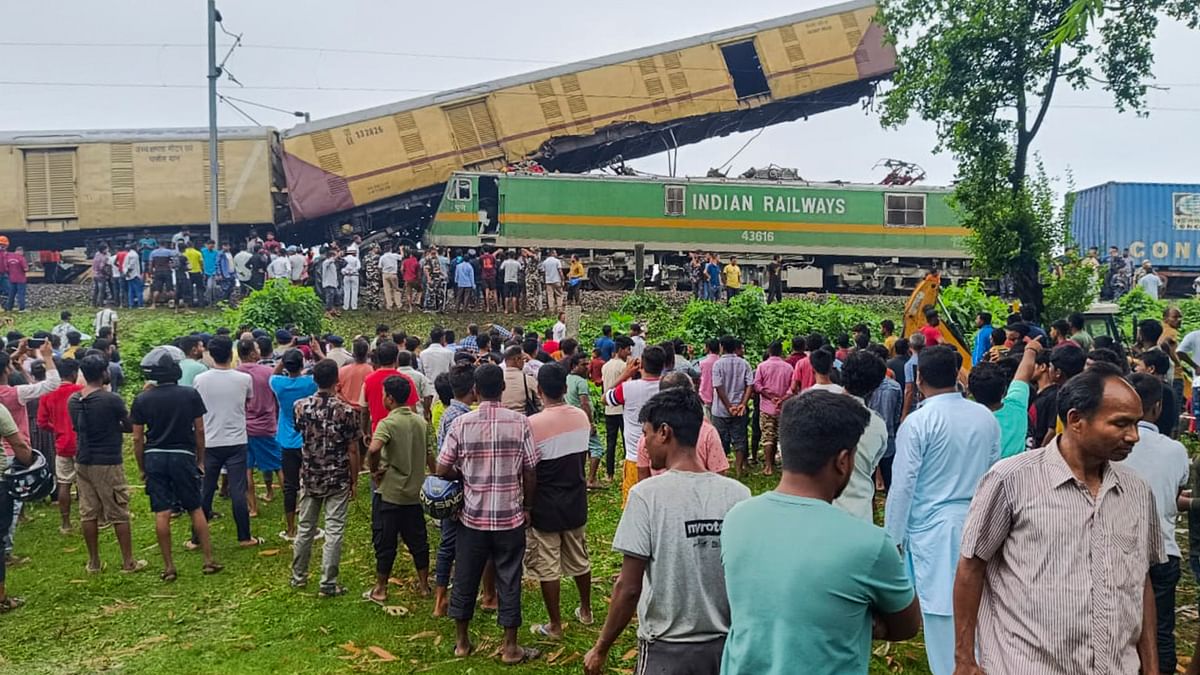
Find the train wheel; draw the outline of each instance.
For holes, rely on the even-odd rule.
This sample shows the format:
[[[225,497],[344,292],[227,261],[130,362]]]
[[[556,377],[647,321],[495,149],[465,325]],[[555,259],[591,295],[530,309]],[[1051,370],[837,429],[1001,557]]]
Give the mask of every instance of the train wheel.
[[[614,291],[625,290],[628,286],[628,280],[624,271],[617,269],[593,269],[590,278],[593,284],[597,290],[606,291]]]

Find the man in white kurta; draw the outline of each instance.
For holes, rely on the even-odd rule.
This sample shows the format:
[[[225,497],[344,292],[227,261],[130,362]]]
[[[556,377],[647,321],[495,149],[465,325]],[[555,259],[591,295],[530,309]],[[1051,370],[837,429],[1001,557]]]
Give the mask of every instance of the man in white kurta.
[[[960,357],[951,347],[940,346],[923,349],[916,379],[924,397],[921,407],[906,418],[898,431],[892,482],[885,509],[885,529],[901,547],[920,601],[928,662],[933,675],[950,675],[954,670],[953,588],[965,518],[979,479],[1000,456],[1000,430],[993,414],[984,406],[964,398],[955,388]]]

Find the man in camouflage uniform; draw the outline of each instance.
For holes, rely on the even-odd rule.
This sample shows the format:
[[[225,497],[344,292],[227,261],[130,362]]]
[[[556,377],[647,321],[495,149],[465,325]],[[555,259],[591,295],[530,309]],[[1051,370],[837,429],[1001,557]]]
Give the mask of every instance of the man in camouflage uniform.
[[[383,308],[382,301],[382,275],[379,263],[381,252],[378,244],[372,244],[362,259],[365,283],[360,290],[360,308],[367,310],[378,310]]]
[[[446,289],[446,278],[439,260],[436,247],[432,247],[428,250],[422,265],[426,288],[424,297],[423,310],[433,312],[441,312],[444,308]]]

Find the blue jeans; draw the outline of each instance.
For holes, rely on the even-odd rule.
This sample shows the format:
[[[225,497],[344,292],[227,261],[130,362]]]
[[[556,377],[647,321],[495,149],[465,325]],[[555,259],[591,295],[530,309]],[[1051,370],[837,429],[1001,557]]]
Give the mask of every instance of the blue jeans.
[[[22,312],[26,309],[26,283],[11,283],[11,291],[8,295],[5,307],[6,311],[12,311],[14,306],[14,301]]]
[[[128,299],[127,303],[130,308],[139,308],[144,306],[144,284],[143,280],[140,276],[135,278],[127,280],[127,291]]]
[[[437,586],[449,587],[451,578],[451,573],[455,560],[455,555],[457,535],[460,525],[459,521],[454,518],[446,518],[441,520],[440,530],[441,534],[440,541],[436,555],[435,572],[435,582]]]
[[[92,304],[97,307],[103,306],[105,302],[109,297],[109,293],[110,289],[109,280],[105,278],[94,278],[93,283],[93,287]]]

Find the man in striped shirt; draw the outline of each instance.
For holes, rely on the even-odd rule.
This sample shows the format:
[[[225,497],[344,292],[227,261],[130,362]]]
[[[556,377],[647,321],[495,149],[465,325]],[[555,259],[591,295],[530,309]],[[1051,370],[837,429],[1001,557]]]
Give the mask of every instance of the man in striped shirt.
[[[1153,494],[1148,484],[1122,463],[1139,439],[1138,422],[1143,412],[1139,396],[1115,368],[1098,364],[1069,380],[1057,393],[1058,415],[1064,424],[1064,432],[1045,447],[1002,460],[982,477],[964,525],[954,596],[956,635],[955,664],[959,673],[1159,673],[1155,642],[1155,601],[1148,573],[1150,566],[1167,562]]]
[[[456,620],[457,638],[455,656],[464,657],[473,652],[469,629],[484,568],[489,558],[494,562],[499,600],[498,623],[505,629],[501,657],[505,664],[520,663],[539,656],[539,651],[521,646],[517,641],[517,632],[521,624],[521,589],[522,565],[526,547],[525,528],[529,522],[537,482],[535,449],[530,422],[521,413],[505,409],[500,402],[504,387],[504,372],[497,366],[488,363],[475,369],[475,390],[481,401],[478,410],[463,414],[449,429],[438,457],[437,475],[446,480],[463,480],[464,500],[458,537],[454,584],[451,591],[450,616]]]
[[[586,541],[587,493],[584,469],[591,432],[590,419],[580,408],[566,403],[567,369],[557,364],[549,364],[538,371],[538,389],[545,406],[543,410],[529,418],[536,446],[538,479],[527,537],[525,568],[529,575],[540,583],[543,598],[550,621],[532,627],[534,635],[557,640],[564,634],[559,602],[561,577],[573,577],[581,601],[574,615],[583,626],[593,624],[590,593],[591,571]]]
[[[622,485],[622,508],[627,503],[630,489],[638,482],[637,461],[637,447],[642,435],[642,424],[638,421],[641,407],[659,391],[660,379],[666,356],[661,347],[654,346],[645,349],[641,358],[631,358],[614,386],[605,392],[605,403],[610,406],[623,406],[625,456]],[[632,379],[640,371],[641,379]]]

